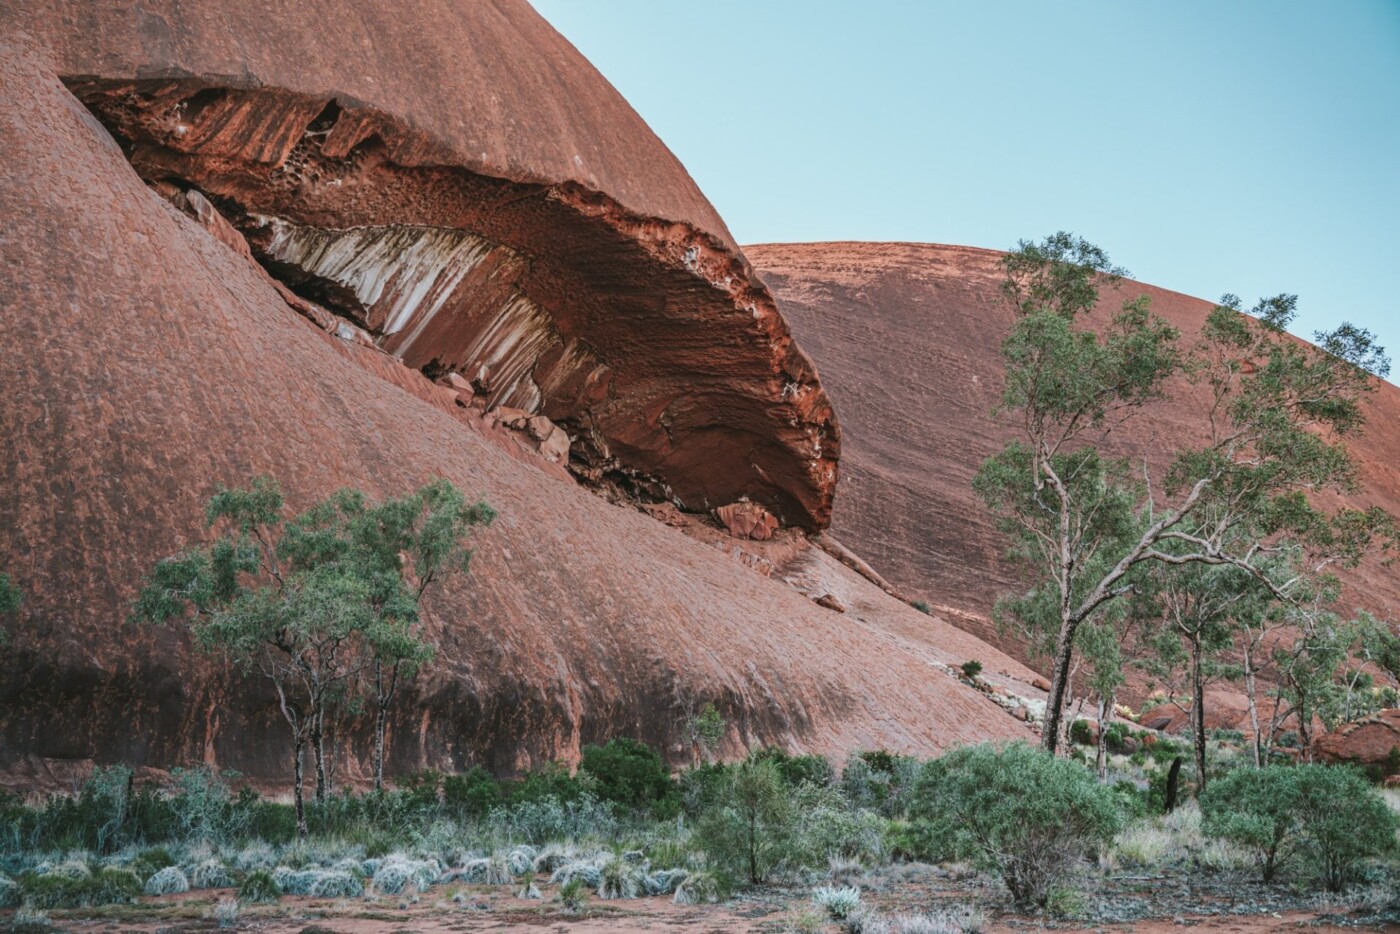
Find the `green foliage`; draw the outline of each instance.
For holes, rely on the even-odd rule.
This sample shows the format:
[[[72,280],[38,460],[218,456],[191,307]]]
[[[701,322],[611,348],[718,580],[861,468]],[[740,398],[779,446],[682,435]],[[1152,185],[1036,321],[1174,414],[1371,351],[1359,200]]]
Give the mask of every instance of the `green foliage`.
[[[593,777],[597,796],[602,800],[630,808],[644,808],[666,814],[674,814],[679,806],[678,792],[668,769],[659,754],[644,744],[628,738],[614,738],[602,746],[588,745],[584,747],[578,771]]]
[[[273,873],[265,869],[255,869],[245,875],[238,887],[238,898],[240,902],[253,903],[275,903],[280,899],[281,891],[274,878]]]
[[[1061,885],[1089,851],[1110,842],[1122,823],[1113,793],[1097,784],[1084,768],[1020,743],[1000,749],[986,745],[958,749],[926,765],[919,778],[913,814],[927,824],[930,837],[945,858],[969,860],[980,867],[998,873],[1019,904],[1043,906],[1052,889]]]
[[[760,885],[784,860],[795,826],[796,817],[791,795],[791,785],[785,781],[776,759],[771,756],[754,755],[730,769],[716,805],[702,816],[696,827],[697,840],[713,866],[727,878]]]
[[[1072,742],[1079,745],[1091,745],[1096,741],[1095,730],[1089,721],[1082,719],[1077,719],[1071,724],[1070,737]]]
[[[759,750],[752,756],[760,761],[770,762],[774,765],[785,784],[794,789],[805,783],[817,786],[831,785],[835,779],[835,773],[828,759],[819,755],[793,755],[778,747],[769,746]]]
[[[563,883],[560,887],[558,896],[564,908],[571,913],[581,913],[586,909],[588,900],[586,888],[582,879],[574,878]]]
[[[475,766],[464,773],[443,778],[442,785],[444,801],[450,811],[460,818],[483,818],[504,799],[499,782],[481,766]]]
[[[132,871],[113,867],[101,867],[96,871],[81,875],[45,874],[33,872],[22,873],[16,880],[24,903],[31,908],[43,909],[66,908],[83,908],[109,904],[130,902],[142,893],[142,884]]]
[[[930,605],[927,601],[917,599],[910,602],[911,607],[927,615],[932,615],[932,609]]]
[[[1320,765],[1300,765],[1235,770],[1215,781],[1202,797],[1203,829],[1207,835],[1226,839],[1253,852],[1265,882],[1272,881],[1279,870],[1293,861],[1304,861],[1328,890],[1340,891],[1353,879],[1364,860],[1388,853],[1395,847],[1396,818],[1376,791],[1354,769]]]
[[[1005,292],[1018,314],[1001,348],[1007,371],[1001,410],[1014,414],[1023,435],[982,464],[973,486],[1009,539],[1008,555],[1024,569],[1027,586],[997,604],[997,622],[1022,627],[1033,649],[1055,658],[1044,743],[1055,749],[1071,660],[1078,651],[1089,658],[1091,689],[1107,698],[1122,680],[1121,642],[1132,618],[1121,598],[1143,592],[1142,572],[1156,565],[1209,565],[1262,584],[1270,597],[1289,596],[1298,578],[1274,580],[1268,567],[1286,536],[1342,562],[1355,561],[1374,541],[1395,536],[1395,522],[1377,510],[1345,510],[1329,516],[1311,501],[1316,492],[1348,489],[1356,470],[1340,439],[1362,425],[1361,397],[1373,388],[1368,372],[1389,366],[1373,335],[1347,325],[1320,337],[1321,353],[1284,337],[1282,330],[1293,318],[1296,299],[1283,295],[1261,301],[1247,317],[1231,295],[1210,315],[1198,344],[1184,352],[1175,328],[1151,312],[1146,297],[1127,300],[1105,328],[1083,327],[1079,320],[1098,303],[1100,285],[1117,284],[1120,274],[1102,250],[1063,231],[1038,244],[1023,242],[1004,258]],[[1177,374],[1207,386],[1213,402],[1200,412],[1205,442],[1175,453],[1166,475],[1153,478],[1149,467],[1104,457],[1100,448],[1115,429],[1164,393]],[[1214,608],[1200,619],[1214,625],[1220,616]]]
[[[975,660],[970,660],[963,663],[960,668],[964,677],[970,680],[975,680],[981,673],[983,669],[982,662]]]

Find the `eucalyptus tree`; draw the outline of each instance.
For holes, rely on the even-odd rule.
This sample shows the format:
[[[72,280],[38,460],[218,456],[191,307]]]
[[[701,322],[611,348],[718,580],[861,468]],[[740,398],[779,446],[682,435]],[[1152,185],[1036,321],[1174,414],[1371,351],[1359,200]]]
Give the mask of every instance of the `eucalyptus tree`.
[[[400,671],[423,662],[432,654],[417,632],[419,599],[451,562],[465,563],[458,537],[464,525],[488,522],[493,514],[484,503],[469,505],[447,481],[433,481],[411,495],[374,506],[358,491],[343,490],[289,518],[281,491],[271,478],[257,477],[248,488],[218,490],[205,511],[211,542],[157,563],[138,596],[132,616],[138,621],[163,622],[179,618],[188,623],[199,648],[224,654],[241,667],[259,672],[269,680],[291,734],[293,789],[299,835],[305,835],[304,760],[308,745],[315,756],[317,797],[324,801],[329,783],[326,739],[338,706],[353,698],[365,672]],[[381,722],[393,695],[375,691]],[[382,780],[382,753],[376,752],[376,775]],[[410,583],[410,568],[419,575]],[[382,730],[376,748],[382,751]]]
[[[1062,231],[1037,244],[1024,241],[1004,259],[1004,291],[1017,316],[1001,347],[1007,375],[1000,411],[1016,419],[1020,436],[984,463],[975,481],[975,489],[1010,539],[1010,556],[1026,568],[1030,590],[1000,607],[1000,615],[1017,613],[1018,604],[1050,609],[1021,622],[1040,631],[1051,650],[1051,686],[1042,741],[1047,750],[1056,751],[1079,629],[1111,604],[1135,592],[1134,572],[1145,564],[1228,566],[1253,577],[1283,600],[1301,579],[1276,580],[1264,568],[1282,535],[1307,534],[1327,523],[1312,497],[1321,490],[1348,488],[1356,471],[1341,439],[1363,425],[1360,399],[1371,387],[1367,370],[1381,371],[1388,363],[1369,332],[1346,325],[1318,338],[1325,351],[1293,341],[1284,331],[1295,315],[1296,297],[1285,295],[1263,300],[1245,315],[1237,298],[1228,295],[1210,314],[1196,346],[1183,348],[1178,330],[1153,312],[1146,296],[1130,297],[1100,330],[1081,323],[1097,305],[1101,286],[1119,286],[1123,273],[1100,248]],[[1203,442],[1170,453],[1166,469],[1109,457],[1102,451],[1118,430],[1177,386],[1183,376],[1205,388],[1210,402],[1201,415]]]

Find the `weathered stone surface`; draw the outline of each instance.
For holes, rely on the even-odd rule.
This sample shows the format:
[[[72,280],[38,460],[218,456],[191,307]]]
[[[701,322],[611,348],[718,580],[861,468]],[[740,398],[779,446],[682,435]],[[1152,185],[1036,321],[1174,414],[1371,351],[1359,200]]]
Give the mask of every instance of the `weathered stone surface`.
[[[763,541],[771,538],[778,525],[777,520],[764,508],[754,503],[738,502],[723,506],[715,511],[716,516],[731,535],[738,538]]]
[[[0,7],[0,28],[39,37],[56,72],[115,135],[140,175],[155,185],[201,191],[248,239],[254,253],[292,291],[348,318],[347,340],[364,338],[435,379],[449,370],[481,385],[487,407],[510,406],[545,415],[579,441],[569,466],[588,481],[628,487],[638,495],[677,500],[696,513],[745,497],[766,506],[784,523],[818,530],[828,522],[839,454],[839,429],[813,368],[713,209],[684,170],[612,88],[522,0],[415,3],[412,8],[331,0],[267,6],[234,2],[89,5],[79,18],[60,0],[31,0]]]
[[[476,762],[504,772],[577,752],[583,743],[629,734],[664,748],[676,742],[673,706],[677,696],[715,702],[730,724],[725,753],[759,742],[836,753],[871,747],[926,754],[962,741],[1027,735],[985,696],[929,671],[973,656],[1017,679],[1031,673],[969,635],[894,600],[794,533],[783,542],[812,573],[848,598],[844,618],[816,606],[778,573],[766,579],[735,558],[633,509],[620,508],[509,453],[460,417],[457,395],[373,350],[331,336],[290,307],[264,273],[142,182],[105,131],[66,89],[42,53],[11,33],[0,40],[0,135],[8,148],[0,179],[0,215],[16,224],[0,242],[0,386],[0,562],[27,594],[0,665],[0,774],[58,774],[55,764],[120,761],[161,767],[204,761],[274,782],[285,774],[285,727],[262,685],[196,654],[179,628],[131,628],[124,623],[139,580],[155,561],[199,540],[203,505],[217,487],[272,472],[299,508],[346,484],[385,497],[439,475],[496,506],[502,518],[478,541],[471,574],[432,597],[425,619],[438,659],[404,696],[390,733],[391,769],[458,768]],[[347,735],[355,755],[339,772],[352,781],[368,757],[365,724],[352,724]]]
[[[1400,774],[1400,709],[1387,709],[1358,722],[1343,725],[1337,730],[1321,734],[1313,741],[1313,757],[1319,761],[1337,763],[1351,763],[1378,769],[1387,777]]]
[[[1025,659],[1016,639],[1000,637],[990,617],[995,598],[1020,586],[1002,557],[1003,543],[971,485],[980,464],[1013,436],[1015,425],[992,417],[1003,386],[999,345],[1013,318],[1000,290],[1000,252],[931,244],[846,242],[749,246],[744,249],[773,291],[796,336],[819,363],[824,385],[841,413],[843,429],[842,473],[832,531],[908,596],[968,613],[947,618]],[[1400,388],[1381,382],[1366,403],[1367,431],[1349,442],[1360,467],[1359,490],[1352,504],[1378,505],[1400,516]],[[1157,405],[1115,433],[1112,453],[1163,462],[1176,446],[1200,438],[1203,387],[1180,386],[1173,403]],[[1185,342],[1193,341],[1213,305],[1181,294],[1128,281],[1118,293],[1106,295],[1095,320],[1102,321],[1127,298],[1146,293],[1154,309],[1180,328]],[[1400,577],[1375,561],[1342,573],[1350,601],[1389,618],[1400,603]]]

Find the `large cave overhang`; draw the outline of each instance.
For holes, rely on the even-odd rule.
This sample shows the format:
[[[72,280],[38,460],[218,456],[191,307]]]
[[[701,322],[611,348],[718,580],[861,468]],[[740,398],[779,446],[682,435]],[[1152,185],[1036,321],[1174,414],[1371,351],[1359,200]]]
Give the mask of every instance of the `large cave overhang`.
[[[363,327],[381,349],[435,379],[454,372],[478,387],[489,407],[508,406],[543,415],[570,432],[570,468],[587,482],[623,476],[637,489],[701,512],[744,499],[765,506],[785,525],[819,530],[829,524],[839,453],[837,421],[813,367],[745,260],[716,237],[687,225],[635,214],[605,194],[576,183],[492,175],[390,116],[350,101],[184,76],[136,80],[72,77],[65,83],[113,134],[145,181],[198,188],[241,228],[258,260],[287,286]]]

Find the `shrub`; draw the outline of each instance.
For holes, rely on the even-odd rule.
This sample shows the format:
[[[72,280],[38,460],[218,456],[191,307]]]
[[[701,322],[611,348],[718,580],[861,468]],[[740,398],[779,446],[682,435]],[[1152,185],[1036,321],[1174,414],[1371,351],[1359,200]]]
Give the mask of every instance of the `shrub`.
[[[594,792],[594,780],[590,774],[581,772],[578,776],[571,775],[568,768],[558,763],[552,763],[537,770],[527,772],[521,779],[503,787],[504,795],[510,805],[549,800],[565,803],[577,800],[585,794]]]
[[[975,680],[981,673],[983,669],[982,662],[975,660],[970,660],[963,663],[960,667],[963,676],[969,680]]]
[[[480,766],[476,766],[464,773],[445,778],[442,783],[444,803],[450,811],[460,818],[483,818],[503,800],[501,788],[493,776]]]
[[[582,879],[574,878],[565,883],[560,887],[559,898],[565,909],[573,913],[581,913],[587,906],[587,895]]]
[[[844,887],[822,886],[815,889],[812,897],[814,902],[823,909],[831,919],[839,921],[847,919],[861,907],[861,894],[857,887]]]
[[[271,871],[259,868],[251,871],[245,875],[238,888],[238,898],[240,902],[257,903],[270,903],[279,901],[281,891]]]
[[[794,826],[794,811],[790,789],[772,758],[751,757],[732,769],[719,803],[702,817],[696,828],[696,838],[711,862],[721,873],[756,884],[761,884],[784,859]]]
[[[720,879],[714,873],[706,871],[696,871],[688,874],[677,886],[673,900],[678,905],[695,905],[715,903],[721,899],[724,888]]]
[[[236,927],[240,914],[240,906],[237,899],[223,899],[213,908],[213,916],[219,928],[223,929]]]
[[[1365,860],[1388,852],[1395,846],[1396,818],[1377,791],[1355,769],[1320,765],[1300,765],[1234,770],[1211,784],[1202,798],[1203,828],[1208,835],[1225,839],[1251,850],[1266,882],[1272,881],[1278,869],[1298,855],[1307,860],[1323,885],[1331,891],[1342,891]]]
[[[598,799],[631,808],[656,810],[666,814],[674,814],[678,807],[677,790],[667,767],[658,754],[646,745],[627,738],[615,738],[603,746],[589,745],[584,748],[578,771],[594,777]]]
[[[524,801],[510,807],[498,809],[492,813],[492,822],[502,836],[523,840],[534,845],[542,845],[548,842],[572,839],[606,839],[615,836],[617,829],[617,820],[610,805],[599,801],[589,792],[567,801],[551,797]]]
[[[599,897],[606,900],[635,898],[643,893],[645,882],[645,876],[639,866],[623,859],[614,858],[602,864],[597,893]]]
[[[1209,836],[1229,841],[1250,851],[1261,871],[1263,882],[1272,882],[1279,868],[1296,854],[1299,844],[1298,809],[1298,772],[1295,768],[1274,766],[1262,769],[1236,769],[1210,784],[1200,800],[1203,832]]]
[[[539,854],[532,846],[524,845],[511,850],[505,858],[505,863],[507,870],[512,876],[516,876],[535,871],[535,863]]]
[[[884,825],[880,817],[871,810],[853,808],[835,788],[803,785],[792,794],[793,818],[786,850],[786,860],[789,864],[811,867],[827,865],[831,858],[879,860],[884,856]]]
[[[976,866],[998,872],[1018,904],[1043,906],[1051,889],[1063,881],[1091,848],[1110,842],[1121,825],[1113,794],[1097,784],[1084,768],[1021,743],[1000,749],[987,745],[961,748],[927,764],[919,778],[914,814],[928,825],[932,841],[949,856],[972,861]]]
[[[375,870],[372,879],[375,890],[383,894],[394,895],[401,894],[410,883],[420,892],[427,890],[436,881],[441,871],[439,866],[433,861],[422,861],[409,859],[399,856],[393,856],[380,863]]]
[[[1339,892],[1358,877],[1360,868],[1366,860],[1393,852],[1396,844],[1397,819],[1382,797],[1360,772],[1352,768],[1317,765],[1298,766],[1298,811],[1305,848],[1318,879],[1328,891]]]
[[[171,866],[160,870],[148,879],[145,885],[145,895],[160,896],[183,893],[188,891],[190,887],[189,881],[185,874],[177,867]]]
[[[932,608],[926,601],[918,599],[911,601],[910,605],[915,609],[927,615],[932,615]]]
[[[22,901],[21,891],[19,885],[7,876],[0,875],[0,908],[11,908],[19,906]]]
[[[1077,719],[1071,724],[1070,737],[1072,742],[1079,745],[1092,745],[1095,740],[1094,730],[1089,721],[1082,719]]]
[[[644,881],[644,890],[646,894],[651,896],[673,894],[689,875],[687,869],[676,868],[672,869],[663,869],[646,875]]]
[[[24,904],[39,909],[92,907],[99,905],[128,902],[142,893],[141,881],[130,870],[104,866],[96,872],[81,876],[70,876],[32,873],[23,873],[17,881]]]
[[[1129,728],[1123,722],[1110,722],[1107,727],[1101,729],[1101,741],[1105,743],[1109,751],[1116,754],[1125,754],[1128,750]]]
[[[785,784],[792,788],[796,788],[803,784],[809,784],[821,787],[832,785],[835,780],[835,773],[829,761],[825,757],[817,755],[792,755],[778,747],[765,747],[752,754],[750,758],[763,762],[773,763]]]
[[[189,880],[192,887],[198,889],[207,889],[226,888],[234,885],[234,880],[231,874],[223,864],[217,859],[210,859],[204,861],[194,868],[190,874]]]

